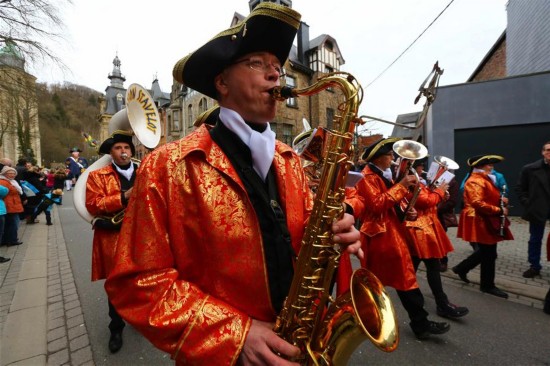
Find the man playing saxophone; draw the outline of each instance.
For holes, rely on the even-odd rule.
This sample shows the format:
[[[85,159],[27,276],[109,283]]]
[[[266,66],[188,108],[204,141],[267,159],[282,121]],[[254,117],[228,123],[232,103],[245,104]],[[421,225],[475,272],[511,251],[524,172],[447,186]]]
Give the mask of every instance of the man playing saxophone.
[[[92,260],[92,281],[104,279],[109,275],[115,262],[116,246],[120,231],[120,223],[113,222],[113,216],[121,212],[127,205],[132,191],[132,187],[136,176],[137,165],[130,160],[136,151],[132,141],[133,132],[120,131],[115,132],[100,145],[99,152],[105,154],[110,154],[112,158],[112,163],[90,173],[86,182],[86,208],[95,218],[93,224],[94,234]],[[125,323],[109,300],[109,315],[111,319],[109,326],[111,335],[108,344],[109,350],[113,353],[118,352],[122,346],[122,333]]]
[[[276,103],[269,91],[279,84],[283,64],[287,58],[300,22],[300,15],[290,8],[263,1],[241,23],[221,33],[176,64],[173,74],[177,81],[218,101],[220,110],[215,126],[204,124],[183,139],[160,147],[143,160],[134,188],[137,200],[131,200],[126,212],[117,251],[117,263],[106,283],[106,289],[113,303],[122,316],[159,348],[171,354],[177,364],[210,365],[297,365],[287,359],[298,356],[300,350],[272,332],[273,324],[287,294],[293,275],[293,266],[313,203],[311,194],[298,157],[291,147],[276,140],[268,122],[275,117]],[[351,215],[346,215],[332,226],[334,240],[354,254],[360,251],[359,235]]]
[[[406,175],[398,182],[394,182],[391,168],[393,157],[393,145],[400,138],[388,138],[379,140],[367,147],[361,158],[368,163],[362,171],[364,178],[356,184],[354,191],[350,191],[346,200],[347,212],[352,213],[356,219],[361,221],[360,232],[364,258],[361,262],[362,266],[373,272],[380,280],[383,285],[395,288],[400,299],[410,318],[410,325],[417,339],[425,339],[434,334],[441,334],[447,332],[450,328],[450,324],[443,322],[436,322],[428,320],[428,314],[424,307],[424,299],[416,280],[415,270],[409,252],[407,241],[411,240],[404,223],[400,221],[397,212],[402,201],[409,193],[409,188],[417,185],[417,178],[413,175]],[[406,213],[405,219],[416,219],[416,211]]]

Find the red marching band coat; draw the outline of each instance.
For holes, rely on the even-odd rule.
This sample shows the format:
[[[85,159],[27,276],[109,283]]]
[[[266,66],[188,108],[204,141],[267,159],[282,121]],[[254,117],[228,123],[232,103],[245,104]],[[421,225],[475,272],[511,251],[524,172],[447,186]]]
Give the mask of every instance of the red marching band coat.
[[[353,208],[355,218],[362,222],[360,229],[362,246],[365,256],[362,266],[371,271],[381,281],[384,286],[390,286],[396,289],[405,291],[418,287],[416,276],[410,255],[407,242],[410,238],[404,223],[400,222],[394,208],[409,192],[404,186],[397,184],[388,189],[382,179],[367,166],[362,171],[364,178],[356,184],[355,190],[347,190],[348,195],[345,202]]]
[[[406,221],[406,225],[413,240],[409,242],[409,247],[411,255],[421,259],[440,258],[445,256],[454,249],[446,233],[437,216],[437,205],[444,200],[445,192],[438,188],[432,191],[421,183],[421,189],[414,207],[417,211],[418,218],[414,221]]]
[[[121,187],[120,180],[112,165],[109,165],[94,171],[90,172],[86,184],[86,208],[92,216],[107,216],[111,217],[123,209],[124,207],[121,197]],[[108,278],[107,277],[114,266],[117,242],[119,234],[119,230],[110,230],[94,227],[94,231],[92,257],[92,281]]]
[[[504,236],[500,236],[497,230],[491,227],[489,220],[499,220],[501,211],[500,206],[500,192],[487,175],[483,173],[473,172],[467,180],[464,187],[464,207],[461,212],[456,236],[468,242],[472,242],[484,244],[495,244],[500,241],[505,240],[513,240],[513,235],[508,227],[505,227]]]
[[[116,266],[104,285],[111,301],[123,318],[133,325],[157,347],[171,354],[177,365],[232,365],[236,363],[253,319],[270,322],[277,318],[271,303],[268,279],[259,223],[242,181],[221,149],[210,137],[207,127],[203,125],[190,135],[178,141],[160,147],[144,159],[134,185],[134,196],[127,209],[118,245]],[[298,156],[290,147],[277,141],[273,163],[282,206],[286,213],[286,218],[293,248],[298,254],[305,225],[313,204],[312,196]]]

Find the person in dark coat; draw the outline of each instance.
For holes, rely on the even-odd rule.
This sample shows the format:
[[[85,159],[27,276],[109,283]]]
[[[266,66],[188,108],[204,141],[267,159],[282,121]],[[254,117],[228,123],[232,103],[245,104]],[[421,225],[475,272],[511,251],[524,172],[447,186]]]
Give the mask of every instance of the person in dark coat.
[[[518,182],[515,188],[517,194],[520,202],[524,209],[523,218],[529,222],[530,237],[528,244],[528,260],[530,264],[530,268],[523,273],[523,277],[528,278],[532,278],[540,275],[540,271],[542,267],[540,262],[542,242],[544,231],[546,221],[550,219],[550,140],[542,145],[542,159],[526,165],[522,168]]]
[[[40,169],[39,167],[32,167],[25,172],[22,179],[33,186],[37,191],[34,196],[27,197],[27,201],[24,205],[24,213],[27,223],[31,223],[33,213],[42,200],[43,196],[49,191],[44,184],[41,178]]]

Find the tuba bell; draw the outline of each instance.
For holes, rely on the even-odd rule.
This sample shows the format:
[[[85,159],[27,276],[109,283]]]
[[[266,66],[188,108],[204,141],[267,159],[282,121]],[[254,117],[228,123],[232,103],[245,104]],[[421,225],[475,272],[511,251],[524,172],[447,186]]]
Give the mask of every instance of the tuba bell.
[[[426,157],[428,153],[427,148],[421,143],[411,140],[401,140],[394,143],[393,150],[400,158],[396,174],[396,182],[398,182],[406,176],[404,175],[412,174],[416,177],[417,183],[413,190],[413,195],[410,201],[404,200],[400,206],[402,212],[398,213],[400,220],[403,221],[409,211],[413,208],[421,189],[420,182],[420,178],[417,173],[412,167],[413,162],[416,160],[422,159]]]
[[[153,99],[147,91],[141,85],[133,83],[128,87],[125,98],[127,107],[119,111],[112,117],[109,123],[109,136],[119,130],[132,130],[138,140],[147,148],[152,149],[158,145],[161,135],[161,127],[159,114]],[[86,221],[91,223],[95,219],[88,211],[85,206],[86,198],[86,183],[90,172],[101,168],[111,164],[112,159],[107,153],[85,170],[76,183],[74,189],[74,205],[79,215]]]
[[[439,184],[438,179],[448,170],[455,170],[459,169],[459,165],[453,160],[444,156],[434,156],[434,161],[438,166],[436,171],[432,178],[429,173],[428,176],[430,183],[429,188],[432,189],[436,188]]]

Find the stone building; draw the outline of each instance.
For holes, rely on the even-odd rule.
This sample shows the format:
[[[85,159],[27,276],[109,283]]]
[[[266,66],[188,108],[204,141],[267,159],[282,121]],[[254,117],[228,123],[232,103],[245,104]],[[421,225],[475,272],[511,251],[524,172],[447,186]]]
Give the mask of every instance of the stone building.
[[[286,85],[298,88],[303,88],[312,84],[321,76],[329,72],[338,71],[345,62],[335,39],[329,35],[323,34],[313,39],[309,38],[309,26],[302,21],[297,36],[297,46],[293,46],[288,59],[284,66],[286,77]],[[293,138],[304,130],[302,120],[306,119],[312,127],[322,126],[331,128],[333,120],[337,114],[338,106],[343,100],[339,91],[329,88],[313,95],[288,99],[284,104],[279,106],[277,114],[271,126],[278,139],[288,144],[292,143]],[[174,81],[171,94],[171,103],[167,113],[167,141],[175,140],[190,133],[194,129],[193,122],[200,113],[215,105],[216,101]],[[244,19],[243,15],[235,13],[230,24],[232,26]],[[272,1],[292,8],[292,0],[279,0]],[[250,11],[263,0],[250,0],[249,5]]]
[[[121,71],[121,62],[117,55],[113,61],[113,71],[107,76],[111,81],[110,85],[105,89],[105,95],[99,96],[99,102],[100,110],[98,120],[100,127],[100,133],[98,141],[102,142],[109,137],[109,127],[112,117],[118,112],[125,108],[126,104],[126,88],[123,86],[126,79]],[[162,92],[157,78],[155,78],[152,83],[151,87],[148,91],[154,101],[159,113],[159,118],[162,131],[159,145],[166,143],[166,133],[167,129],[166,120],[166,108],[168,107],[170,98],[168,93]],[[136,147],[136,158],[141,160],[148,151],[146,147],[142,145],[138,139],[134,136],[134,143]]]
[[[8,42],[0,51],[0,151],[1,157],[5,157],[16,161],[20,158],[34,159],[38,165],[42,164],[37,100],[36,99],[36,78],[25,71],[25,60],[18,51],[16,45]]]

